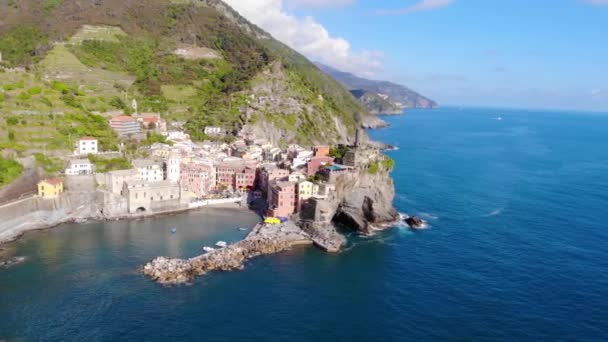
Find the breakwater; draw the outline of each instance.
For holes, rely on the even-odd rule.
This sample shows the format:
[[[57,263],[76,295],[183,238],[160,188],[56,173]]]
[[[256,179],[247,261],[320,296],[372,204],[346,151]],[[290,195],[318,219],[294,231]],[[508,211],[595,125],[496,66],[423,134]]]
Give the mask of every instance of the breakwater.
[[[212,271],[229,271],[243,268],[246,261],[257,256],[278,253],[292,248],[298,245],[309,245],[314,242],[309,235],[292,222],[275,225],[258,224],[244,240],[190,259],[172,259],[164,257],[159,257],[146,264],[142,270],[143,274],[162,284],[171,285],[187,283],[197,276],[201,276]]]

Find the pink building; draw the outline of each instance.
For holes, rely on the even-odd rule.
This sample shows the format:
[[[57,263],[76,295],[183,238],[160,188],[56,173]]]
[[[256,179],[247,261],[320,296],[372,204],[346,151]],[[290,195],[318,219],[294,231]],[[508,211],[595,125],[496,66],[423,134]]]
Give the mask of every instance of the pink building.
[[[321,168],[323,166],[331,164],[334,162],[334,158],[326,156],[323,156],[319,157],[313,157],[307,164],[307,175],[310,176],[315,175]]]
[[[271,187],[272,194],[268,212],[268,216],[277,217],[288,217],[294,214],[296,210],[296,183],[288,182],[276,182]]]
[[[289,170],[277,168],[277,167],[273,165],[266,168],[260,169],[258,180],[258,187],[262,192],[265,197],[270,201],[271,193],[270,187],[273,181],[286,179],[290,174]]]
[[[236,173],[244,167],[242,166],[237,166],[232,164],[222,163],[217,166],[217,186],[224,186],[228,188],[235,189],[236,187]]]
[[[210,192],[215,186],[216,179],[214,167],[210,164],[192,163],[188,163],[181,166],[180,183],[183,190],[192,193],[197,197],[202,197],[210,193]]]
[[[217,184],[234,189],[250,189],[255,186],[256,176],[256,172],[255,168],[244,164],[235,164],[223,163],[217,166]]]
[[[256,178],[256,172],[255,168],[246,167],[235,174],[235,189],[244,189],[249,190],[253,188],[255,184]]]

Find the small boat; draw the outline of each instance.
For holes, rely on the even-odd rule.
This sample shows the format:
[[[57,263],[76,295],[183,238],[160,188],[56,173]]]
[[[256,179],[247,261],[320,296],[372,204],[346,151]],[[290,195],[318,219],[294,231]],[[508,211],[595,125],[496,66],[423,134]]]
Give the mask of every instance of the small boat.
[[[177,230],[176,228],[172,228],[171,231],[172,234],[174,234],[178,231]]]
[[[203,251],[208,252],[206,253],[214,251],[215,249],[211,247],[205,246],[204,248],[203,246]]]
[[[223,241],[218,241],[216,244],[217,247],[219,247],[223,248],[227,246],[227,243]]]
[[[241,227],[237,229],[240,231],[247,231],[248,229],[249,228],[245,228]]]

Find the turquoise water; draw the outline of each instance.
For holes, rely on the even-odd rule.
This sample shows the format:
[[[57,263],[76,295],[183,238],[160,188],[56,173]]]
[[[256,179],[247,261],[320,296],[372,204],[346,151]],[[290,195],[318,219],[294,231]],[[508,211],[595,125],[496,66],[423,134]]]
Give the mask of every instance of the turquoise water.
[[[371,238],[352,237],[348,250],[338,255],[327,255],[313,248],[302,248],[283,254],[255,259],[241,272],[216,273],[196,280],[192,286],[163,288],[137,274],[136,268],[157,255],[189,257],[217,240],[234,241],[246,234],[235,228],[254,225],[258,218],[246,212],[209,210],[154,220],[63,226],[54,230],[30,234],[10,247],[10,253],[29,256],[28,263],[0,272],[0,340],[220,340],[283,341],[354,340],[358,341],[427,340],[605,340],[608,336],[608,154],[608,115],[582,113],[518,111],[479,109],[443,109],[430,111],[410,111],[408,116],[386,118],[392,127],[372,132],[373,137],[401,148],[390,153],[396,162],[397,209],[401,212],[423,216],[431,227],[416,234],[400,226]],[[179,233],[169,234],[174,225]]]

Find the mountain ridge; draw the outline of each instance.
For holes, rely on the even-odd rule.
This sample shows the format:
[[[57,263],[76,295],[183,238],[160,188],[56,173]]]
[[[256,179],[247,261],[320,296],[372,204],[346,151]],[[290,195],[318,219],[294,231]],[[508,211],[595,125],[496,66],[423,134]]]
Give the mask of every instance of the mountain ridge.
[[[337,80],[352,93],[367,110],[374,114],[401,114],[405,108],[423,108],[430,109],[440,107],[436,102],[402,85],[387,81],[379,81],[366,79],[347,72],[342,71],[318,62],[314,63],[319,69]]]

